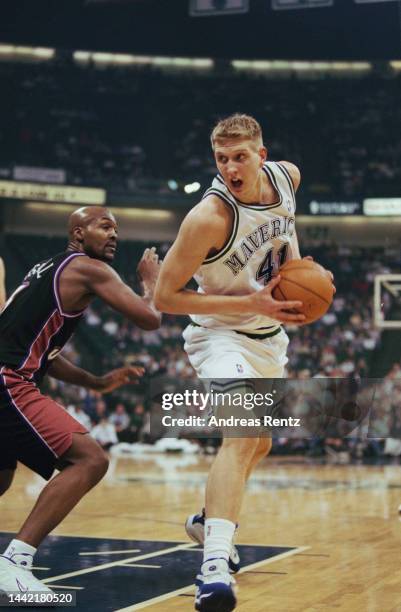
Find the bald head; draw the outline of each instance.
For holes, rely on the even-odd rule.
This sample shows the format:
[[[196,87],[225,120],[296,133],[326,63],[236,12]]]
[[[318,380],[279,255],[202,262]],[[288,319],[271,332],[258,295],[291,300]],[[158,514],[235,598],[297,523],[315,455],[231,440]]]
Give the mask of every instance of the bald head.
[[[112,261],[116,250],[117,236],[117,225],[114,216],[107,208],[100,206],[88,206],[77,209],[70,215],[68,223],[69,248],[83,252],[94,258],[106,261]]]
[[[85,207],[82,207],[76,210],[70,215],[68,225],[68,230],[70,239],[73,238],[75,228],[79,227],[83,228],[88,226],[92,221],[99,220],[103,218],[108,219],[112,219],[115,223],[115,219],[111,212],[106,208],[102,206],[89,206]]]

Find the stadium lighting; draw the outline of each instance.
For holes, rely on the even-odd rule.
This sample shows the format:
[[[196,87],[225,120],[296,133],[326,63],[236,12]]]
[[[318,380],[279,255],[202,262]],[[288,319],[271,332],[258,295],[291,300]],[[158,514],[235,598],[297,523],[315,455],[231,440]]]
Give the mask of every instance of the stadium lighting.
[[[126,207],[115,207],[113,206],[109,209],[120,218],[143,220],[154,220],[161,221],[170,219],[174,217],[174,215],[172,211],[157,209],[146,209]],[[27,209],[38,212],[43,213],[51,211],[54,214],[69,214],[75,210],[76,210],[76,204],[35,202],[27,201],[24,205]]]
[[[88,51],[76,51],[73,53],[73,57],[76,62],[88,62],[90,59],[92,54]]]
[[[370,62],[354,62],[304,61],[267,60],[232,60],[231,64],[234,69],[239,71],[262,72],[315,72],[352,72],[352,73],[369,71],[372,67]]]
[[[174,217],[174,213],[171,211],[159,209],[149,209],[126,207],[127,208],[115,207],[111,207],[111,211],[116,214],[120,218],[128,218],[140,220],[156,220],[161,221],[171,219]]]
[[[54,58],[55,54],[55,49],[52,48],[38,47],[18,46],[16,45],[0,44],[0,56],[6,56],[13,59],[20,59],[49,60]]]
[[[184,186],[184,192],[187,194],[191,194],[196,192],[199,191],[199,190],[201,186],[199,182],[193,182],[195,183],[188,184]]]
[[[169,180],[168,182],[168,186],[172,191],[176,191],[178,189],[178,185],[177,181],[173,180]]]
[[[73,52],[73,58],[78,63],[87,63],[92,62],[96,65],[124,65],[128,66],[143,65],[155,66],[161,68],[178,68],[176,69],[207,70],[213,68],[214,64],[213,60],[209,58],[161,57],[163,56],[138,56],[129,54],[96,52],[78,50]]]

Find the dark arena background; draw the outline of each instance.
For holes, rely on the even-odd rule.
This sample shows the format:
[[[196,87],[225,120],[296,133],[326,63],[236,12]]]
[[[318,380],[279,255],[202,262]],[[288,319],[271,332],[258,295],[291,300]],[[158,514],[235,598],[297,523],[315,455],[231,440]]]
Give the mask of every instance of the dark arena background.
[[[374,433],[364,421],[354,428],[305,437],[275,436],[271,455],[262,462],[248,484],[237,541],[244,565],[239,576],[239,612],[329,612],[401,612],[401,525],[398,512],[401,501],[401,163],[401,1],[387,0],[2,0],[0,11],[0,253],[5,265],[8,296],[34,264],[65,249],[67,216],[79,205],[106,204],[118,219],[120,240],[114,268],[137,291],[136,266],[145,248],[154,245],[164,258],[186,213],[198,202],[216,172],[208,135],[218,119],[238,111],[254,115],[261,123],[271,160],[292,160],[301,170],[302,184],[297,196],[297,229],[302,255],[311,255],[334,274],[337,290],[332,307],[320,321],[303,327],[286,326],[290,339],[287,377],[295,381],[318,378],[379,379]],[[142,364],[146,370],[142,383],[104,396],[47,378],[43,388],[102,441],[112,460],[106,477],[43,543],[35,559],[37,576],[57,592],[75,593],[78,611],[120,611],[179,612],[193,609],[194,581],[202,550],[187,538],[183,527],[186,516],[202,509],[204,484],[219,443],[218,439],[160,438],[150,426],[152,406],[146,389],[159,375],[189,381],[196,378],[183,349],[182,331],[188,323],[188,317],[164,315],[161,329],[144,333],[96,300],[63,354],[74,363],[98,374],[125,364]],[[7,546],[45,483],[21,464],[12,488],[0,500],[0,550]]]

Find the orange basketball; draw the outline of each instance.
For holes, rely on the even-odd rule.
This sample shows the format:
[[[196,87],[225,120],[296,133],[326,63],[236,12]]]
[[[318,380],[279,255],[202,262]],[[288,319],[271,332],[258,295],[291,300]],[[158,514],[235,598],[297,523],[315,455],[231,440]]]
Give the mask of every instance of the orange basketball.
[[[327,270],[317,263],[309,260],[302,259],[300,260],[292,260],[286,263],[280,268],[279,272],[281,279],[279,283],[273,290],[272,296],[277,300],[299,300],[303,302],[303,307],[298,310],[307,317],[303,324],[314,322],[320,318],[326,313],[332,302],[333,298],[333,286],[330,275]]]

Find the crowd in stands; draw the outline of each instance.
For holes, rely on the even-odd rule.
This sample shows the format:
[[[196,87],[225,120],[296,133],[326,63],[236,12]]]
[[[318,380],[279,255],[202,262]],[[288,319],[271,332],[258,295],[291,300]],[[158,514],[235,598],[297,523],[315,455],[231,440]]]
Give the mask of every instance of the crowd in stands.
[[[315,79],[253,77],[231,71],[206,73],[201,76],[190,73],[166,73],[150,68],[137,69],[81,67],[68,60],[37,65],[0,62],[0,82],[8,93],[0,99],[0,176],[7,179],[16,165],[64,169],[67,184],[104,187],[117,192],[169,192],[168,179],[174,179],[179,184],[198,179],[205,187],[216,172],[210,149],[209,131],[218,118],[237,111],[254,114],[261,122],[271,159],[289,159],[301,167],[305,185],[302,192],[313,197],[344,199],[362,196],[399,196],[401,141],[401,76],[368,75],[357,80],[323,76]],[[124,364],[144,364],[146,372],[142,383],[104,397],[48,379],[48,391],[62,402],[74,416],[90,428],[106,448],[118,442],[152,441],[147,393],[149,382],[161,374],[185,380],[196,377],[183,350],[182,331],[189,321],[186,317],[164,316],[161,329],[144,333],[96,301],[88,310],[84,323],[63,354],[75,363],[99,374]],[[399,272],[400,261],[392,250],[326,246],[308,250],[311,255],[335,274],[337,291],[332,308],[321,320],[313,325],[287,329],[290,339],[287,378],[308,379],[321,376],[366,378],[385,375],[389,392],[397,396],[401,364],[383,362],[383,336],[372,324],[373,277],[380,272]],[[15,287],[30,264],[64,248],[64,243],[54,239],[15,236],[5,238],[5,253],[9,288]],[[323,438],[312,441],[277,440],[275,452],[344,452],[344,440]],[[136,285],[130,262],[137,261],[146,245],[130,242],[121,245],[116,260],[117,269],[128,283]],[[383,414],[383,430],[399,428],[394,405]],[[347,453],[383,452],[383,446],[372,443],[368,448],[346,448]],[[169,245],[158,245],[162,256]],[[384,297],[383,309],[389,308]]]
[[[8,94],[0,99],[0,167],[3,174],[13,165],[26,165],[66,169],[68,183],[98,186],[129,192],[150,188],[154,193],[157,180],[160,192],[168,191],[168,179],[186,182],[197,179],[205,186],[215,171],[208,137],[211,128],[218,118],[237,111],[253,114],[260,120],[272,159],[290,159],[301,167],[308,191],[314,197],[398,196],[401,173],[399,161],[401,153],[401,104],[401,77],[384,78],[375,74],[356,79],[326,77],[310,79],[292,77],[275,79],[238,74],[233,71],[207,73],[201,76],[190,73],[167,74],[150,68],[141,69],[80,67],[71,61],[36,66],[0,63],[0,83]]]
[[[183,349],[182,331],[189,322],[188,317],[164,315],[162,327],[157,331],[143,332],[97,301],[88,308],[85,318],[73,339],[64,351],[65,357],[80,366],[99,374],[126,364],[142,364],[147,372],[139,385],[124,387],[110,395],[101,396],[95,392],[78,389],[49,378],[47,382],[49,392],[61,401],[85,426],[96,427],[95,433],[106,447],[117,442],[153,441],[149,411],[149,384],[158,376],[169,376],[175,380],[195,380],[195,374]],[[401,387],[401,362],[391,364],[383,373],[383,345],[381,333],[372,324],[373,279],[376,274],[398,271],[400,262],[394,257],[394,250],[339,247],[327,245],[308,249],[308,253],[335,274],[337,292],[332,307],[320,321],[308,326],[286,328],[291,339],[288,354],[287,377],[293,379],[310,379],[314,377],[357,378],[373,378],[386,375],[388,397],[397,398]],[[48,239],[33,237],[13,236],[8,244],[7,257],[13,256],[15,262],[28,255],[36,262],[39,252],[57,252],[65,247],[62,239]],[[131,262],[138,259],[146,245],[132,242],[121,242],[115,266],[125,279],[133,283]],[[324,445],[327,441],[278,440],[275,448],[276,452],[297,452],[307,447],[313,453],[325,452]],[[395,431],[400,426],[394,420],[395,405],[383,401],[383,420],[379,420],[378,438],[389,429],[389,419],[394,421],[390,428]],[[158,246],[162,254],[169,247],[166,243]],[[335,451],[339,451],[337,442],[333,442]],[[378,446],[372,443],[375,453]],[[392,395],[390,387],[397,390]],[[29,268],[28,261],[23,269]]]

